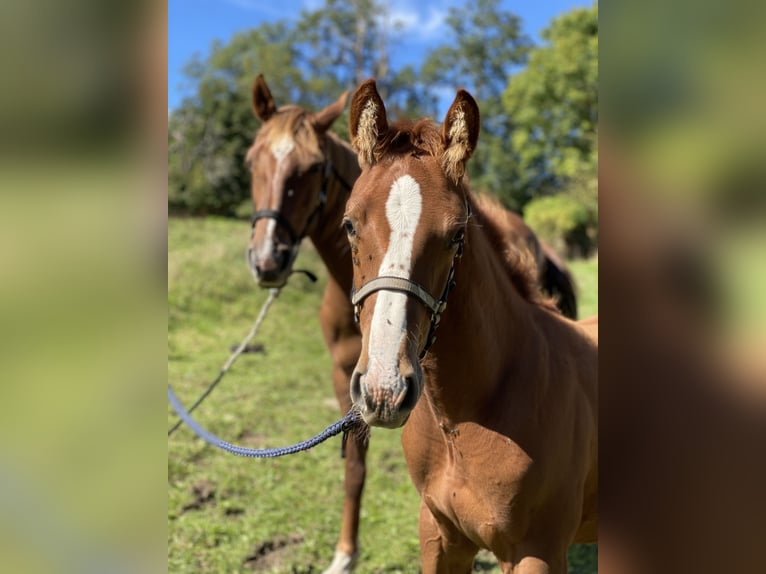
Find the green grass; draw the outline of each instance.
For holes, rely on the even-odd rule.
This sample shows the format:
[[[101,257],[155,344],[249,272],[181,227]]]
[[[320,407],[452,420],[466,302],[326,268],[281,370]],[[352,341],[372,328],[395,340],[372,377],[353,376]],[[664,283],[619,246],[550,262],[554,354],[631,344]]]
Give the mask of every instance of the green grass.
[[[273,460],[240,459],[204,445],[183,427],[168,440],[168,571],[172,573],[223,572],[321,572],[332,559],[339,529],[342,504],[343,462],[339,455],[340,439],[333,439],[304,454]],[[340,417],[330,379],[331,363],[320,334],[318,314],[326,273],[309,243],[304,244],[296,266],[310,269],[321,278],[316,285],[297,275],[273,305],[255,342],[264,344],[265,354],[242,355],[217,389],[195,414],[208,429],[231,442],[260,448],[290,444],[309,437]],[[227,358],[231,347],[247,334],[267,294],[256,287],[245,265],[244,250],[249,230],[246,223],[211,218],[205,219],[170,219],[168,265],[168,378],[180,399],[188,406],[205,388]],[[417,523],[419,499],[410,482],[401,451],[400,431],[374,431],[372,435],[361,521],[359,573],[419,572]],[[581,317],[597,312],[595,296],[588,297],[596,287],[597,262],[590,261],[571,265],[580,285]],[[281,548],[252,563],[245,559],[270,543]],[[498,572],[491,557],[483,555],[476,565],[477,572]],[[168,407],[168,426],[176,420]]]

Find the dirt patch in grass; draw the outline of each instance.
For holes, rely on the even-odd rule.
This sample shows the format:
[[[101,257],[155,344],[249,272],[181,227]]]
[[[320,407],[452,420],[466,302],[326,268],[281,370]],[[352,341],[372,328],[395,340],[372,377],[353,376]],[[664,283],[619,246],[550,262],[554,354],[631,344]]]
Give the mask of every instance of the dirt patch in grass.
[[[215,505],[216,486],[208,480],[201,480],[192,486],[193,501],[182,507],[181,514],[192,510],[198,510],[207,505]]]
[[[294,546],[303,542],[303,537],[297,534],[293,534],[286,537],[278,537],[272,540],[268,540],[258,544],[254,549],[252,553],[244,559],[243,564],[245,567],[255,572],[260,572],[269,571],[281,567],[284,560],[290,553]]]

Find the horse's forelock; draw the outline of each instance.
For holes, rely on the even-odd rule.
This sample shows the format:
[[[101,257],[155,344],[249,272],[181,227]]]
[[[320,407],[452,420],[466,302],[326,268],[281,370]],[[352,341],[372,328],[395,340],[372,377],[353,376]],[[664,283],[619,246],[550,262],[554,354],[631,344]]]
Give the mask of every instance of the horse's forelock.
[[[444,151],[443,140],[436,124],[429,119],[424,118],[416,121],[404,119],[392,123],[387,132],[379,138],[375,152],[377,160],[416,153],[439,157]]]
[[[318,139],[310,122],[310,113],[298,106],[293,105],[281,106],[277,113],[265,123],[259,131],[253,144],[246,154],[246,162],[251,163],[260,148],[269,149],[275,144],[286,137],[295,142],[295,152],[298,156],[316,160],[320,159],[322,155]]]

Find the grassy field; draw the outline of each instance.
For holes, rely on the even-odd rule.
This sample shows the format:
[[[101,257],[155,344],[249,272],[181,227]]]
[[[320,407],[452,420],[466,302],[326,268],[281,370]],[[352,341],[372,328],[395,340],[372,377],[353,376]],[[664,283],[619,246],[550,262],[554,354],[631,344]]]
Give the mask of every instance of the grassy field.
[[[339,456],[340,440],[335,438],[307,453],[274,460],[240,459],[204,445],[183,427],[168,440],[168,571],[172,573],[321,572],[331,561],[339,529],[342,498],[343,462]],[[199,421],[227,441],[254,447],[284,446],[308,437],[340,418],[330,379],[331,362],[321,339],[317,315],[326,274],[310,244],[303,245],[297,266],[313,270],[321,279],[316,285],[297,275],[273,305],[256,340],[265,346],[265,353],[243,355],[216,390],[196,413]],[[170,219],[168,230],[168,378],[180,399],[188,405],[202,392],[229,355],[229,349],[247,334],[267,294],[257,289],[245,265],[244,250],[249,230],[247,223],[210,219]],[[361,523],[359,573],[419,572],[417,522],[419,499],[409,480],[401,451],[400,432],[375,430],[372,434]],[[597,260],[572,263],[580,293],[580,316],[597,313]],[[497,572],[493,559],[483,553],[475,563],[475,572]],[[168,425],[176,421],[168,406]]]

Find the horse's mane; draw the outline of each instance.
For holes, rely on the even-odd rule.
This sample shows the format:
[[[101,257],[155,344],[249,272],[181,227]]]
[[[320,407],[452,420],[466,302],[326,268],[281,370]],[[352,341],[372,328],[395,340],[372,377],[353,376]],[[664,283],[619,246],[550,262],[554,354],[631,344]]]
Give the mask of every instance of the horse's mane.
[[[474,209],[475,225],[481,228],[490,243],[493,252],[500,255],[509,278],[514,287],[524,300],[543,308],[558,313],[554,299],[544,295],[540,289],[538,278],[537,264],[532,253],[526,249],[522,249],[511,240],[512,235],[508,225],[507,211],[498,200],[486,195],[477,196],[469,193],[466,184],[462,184]]]

